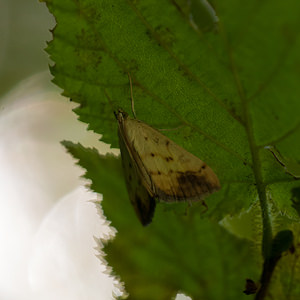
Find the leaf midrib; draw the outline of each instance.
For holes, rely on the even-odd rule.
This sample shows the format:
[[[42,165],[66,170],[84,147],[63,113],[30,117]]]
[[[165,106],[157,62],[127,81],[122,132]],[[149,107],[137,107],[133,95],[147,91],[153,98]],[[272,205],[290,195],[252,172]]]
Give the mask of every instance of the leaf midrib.
[[[262,215],[263,228],[263,232],[262,251],[265,258],[269,256],[271,252],[272,230],[268,204],[266,193],[266,185],[263,181],[262,171],[261,166],[261,162],[259,156],[259,146],[256,145],[253,128],[252,120],[249,109],[249,102],[244,91],[233,55],[230,45],[226,37],[224,29],[222,30],[225,46],[227,50],[232,72],[234,77],[235,84],[239,95],[242,107],[243,115],[245,122],[245,128],[247,136],[252,159],[253,172],[256,183],[256,187],[258,194]]]

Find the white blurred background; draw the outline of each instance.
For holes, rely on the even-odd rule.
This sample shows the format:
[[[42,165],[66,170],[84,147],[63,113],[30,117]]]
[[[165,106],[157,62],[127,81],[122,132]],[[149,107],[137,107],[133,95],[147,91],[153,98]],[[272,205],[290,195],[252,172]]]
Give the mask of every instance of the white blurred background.
[[[92,200],[99,200],[100,195],[91,192],[84,186],[88,183],[79,177],[84,172],[66,152],[59,142],[65,139],[81,143],[86,146],[93,146],[103,153],[110,151],[108,146],[98,141],[99,136],[86,130],[86,125],[78,121],[72,110],[74,104],[60,96],[60,91],[51,82],[51,77],[48,70],[48,56],[43,50],[46,46],[46,41],[51,39],[50,29],[54,27],[54,19],[49,13],[44,3],[40,3],[36,0],[0,0],[0,300],[7,300],[63,300],[100,300],[113,299],[112,292],[119,293],[112,279],[105,272],[105,267],[97,257],[96,243],[94,237],[103,237],[114,232],[107,225]],[[182,296],[177,298],[186,299]]]
[[[104,274],[105,268],[97,257],[96,243],[94,237],[102,237],[110,232],[91,200],[99,200],[99,196],[85,188],[86,182],[80,178],[84,171],[77,166],[72,158],[59,143],[63,139],[78,141],[87,146],[96,146],[102,153],[109,150],[108,146],[98,142],[99,136],[86,130],[86,125],[77,121],[76,117],[72,110],[73,104],[59,95],[60,91],[51,82],[51,77],[48,70],[48,56],[43,50],[46,46],[46,41],[51,39],[50,29],[54,27],[54,21],[44,4],[34,0],[0,0],[0,223],[0,300],[9,300],[62,299],[67,300],[98,299],[112,299],[113,280]]]

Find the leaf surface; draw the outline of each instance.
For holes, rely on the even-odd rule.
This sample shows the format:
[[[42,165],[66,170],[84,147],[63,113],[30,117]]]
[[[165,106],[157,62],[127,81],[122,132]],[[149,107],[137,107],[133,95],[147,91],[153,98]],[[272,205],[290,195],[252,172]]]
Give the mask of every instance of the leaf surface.
[[[177,143],[209,164],[219,177],[223,189],[206,199],[209,209],[206,215],[218,221],[228,214],[233,215],[245,210],[258,201],[263,213],[264,230],[269,231],[269,241],[264,242],[270,245],[272,212],[286,216],[286,220],[299,221],[299,216],[292,202],[293,192],[299,188],[300,184],[283,169],[266,146],[275,146],[282,156],[300,162],[300,122],[299,118],[300,102],[299,68],[300,60],[299,19],[300,3],[290,0],[284,1],[243,2],[235,0],[211,2],[219,21],[215,30],[205,31],[191,23],[187,1],[150,1],[68,0],[64,1],[46,0],[47,5],[57,20],[53,41],[49,43],[47,50],[55,64],[51,69],[56,84],[63,88],[64,94],[80,104],[76,111],[80,120],[89,123],[89,128],[101,134],[103,141],[117,147],[117,123],[114,118],[113,111],[120,108],[130,113],[130,90],[127,73],[132,77],[135,109],[139,119],[156,128],[176,128],[163,133]],[[121,175],[116,175],[107,164],[107,172],[111,172],[111,179],[118,187],[113,192],[112,198],[123,199],[122,209],[111,202],[105,202],[105,192],[111,185],[103,185],[98,191],[104,194],[103,210],[119,232],[119,238],[107,249],[109,262],[117,267],[116,250],[122,246],[128,255],[131,250],[140,264],[138,269],[143,275],[145,285],[130,286],[129,274],[130,256],[123,259],[127,266],[118,271],[130,287],[131,291],[146,286],[149,268],[160,261],[156,256],[149,258],[149,267],[142,267],[146,254],[139,260],[134,248],[140,235],[145,236],[147,231],[152,229],[135,228],[132,223],[137,222],[129,204]],[[189,229],[214,232],[223,243],[222,237],[230,239],[218,226],[207,221],[200,221],[202,210],[199,206],[193,207],[190,219],[184,220],[181,206],[168,206],[160,204],[153,222],[153,229],[160,227],[171,234],[184,227],[176,246],[180,249],[179,243],[191,246]],[[194,295],[200,296],[181,277],[179,286],[172,285],[172,291],[180,286],[186,291]],[[201,239],[196,241],[194,257],[204,243]],[[148,255],[152,246],[150,244],[144,247]],[[289,223],[285,221],[282,227],[288,227]],[[197,17],[194,13],[194,21],[197,26]],[[170,213],[171,219],[162,216]],[[228,251],[225,246],[223,257]],[[232,241],[233,248],[238,246]],[[269,251],[265,246],[264,253]]]
[[[92,181],[91,188],[95,191],[103,193],[103,199],[101,205],[107,217],[118,231],[114,240],[106,245],[104,250],[108,255],[106,259],[116,275],[120,277],[125,283],[131,299],[170,299],[175,296],[178,291],[182,291],[196,299],[247,299],[247,296],[242,293],[247,276],[256,277],[258,271],[254,263],[256,251],[248,240],[236,238],[219,225],[203,218],[192,210],[188,210],[185,214],[159,206],[155,217],[157,221],[146,227],[142,227],[136,217],[132,208],[128,203],[128,198],[125,184],[120,184],[121,180],[112,180],[107,175],[107,168],[110,164],[111,171],[110,175],[117,179],[122,173],[120,160],[112,155],[100,155],[96,149],[85,148],[81,145],[68,142],[62,142],[75,158],[79,159],[78,164],[88,170],[84,176]]]

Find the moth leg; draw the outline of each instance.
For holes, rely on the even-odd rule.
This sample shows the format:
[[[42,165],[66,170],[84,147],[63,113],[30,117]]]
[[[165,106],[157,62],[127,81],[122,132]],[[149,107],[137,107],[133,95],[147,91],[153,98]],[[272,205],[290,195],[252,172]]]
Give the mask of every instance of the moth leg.
[[[193,201],[189,200],[188,199],[186,208],[185,213],[185,215],[188,216],[189,209],[193,206]],[[208,207],[205,201],[203,200],[201,200],[201,203],[204,208],[204,211],[200,213],[202,214],[205,214],[207,212],[208,208]]]
[[[193,204],[194,203],[190,200],[188,200],[186,201],[186,205],[185,214],[183,215],[188,216],[189,215],[189,211]]]
[[[204,211],[201,213],[204,214],[207,212],[208,208],[208,207],[205,201],[203,199],[201,202],[204,207]]]
[[[186,204],[186,206],[184,214],[186,217],[189,215],[189,209],[191,206],[191,204],[189,200]]]

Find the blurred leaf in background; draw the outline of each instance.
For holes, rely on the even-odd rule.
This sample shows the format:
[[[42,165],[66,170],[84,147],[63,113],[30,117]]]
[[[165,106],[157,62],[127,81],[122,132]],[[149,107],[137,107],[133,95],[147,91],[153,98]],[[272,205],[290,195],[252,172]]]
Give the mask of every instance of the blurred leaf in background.
[[[26,77],[46,69],[48,65],[48,59],[43,50],[46,46],[46,41],[52,37],[48,29],[54,27],[54,19],[49,14],[45,6],[40,4],[36,1],[11,0],[1,0],[0,9],[0,86],[0,95],[8,91],[15,84]]]

